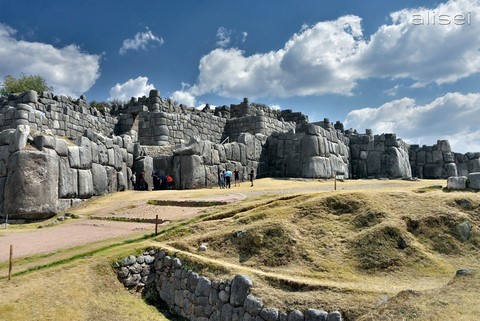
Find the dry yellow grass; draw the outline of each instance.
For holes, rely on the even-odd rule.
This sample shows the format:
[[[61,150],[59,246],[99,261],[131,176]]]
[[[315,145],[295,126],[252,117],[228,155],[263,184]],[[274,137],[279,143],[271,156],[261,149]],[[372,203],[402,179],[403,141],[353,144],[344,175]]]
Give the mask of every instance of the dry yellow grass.
[[[206,209],[200,217],[172,228],[173,224],[164,228],[170,230],[153,241],[140,241],[134,244],[113,247],[91,256],[14,278],[13,282],[1,281],[0,320],[166,320],[155,309],[127,292],[118,282],[111,268],[112,261],[152,245],[169,249],[212,278],[226,278],[235,273],[246,273],[252,276],[255,286],[253,291],[269,305],[287,309],[313,307],[328,310],[341,310],[347,320],[440,320],[444,317],[457,320],[477,320],[480,310],[477,297],[480,284],[478,274],[454,279],[455,271],[460,268],[480,269],[478,230],[480,226],[480,194],[465,192],[446,193],[441,190],[427,187],[440,183],[436,181],[420,181],[416,182],[364,180],[339,182],[337,191],[333,191],[333,181],[264,179],[255,181],[255,187],[250,188],[248,182],[230,190],[210,189],[187,191],[124,192],[97,198],[72,211],[83,218],[131,206],[133,216],[137,204],[143,204],[150,199],[185,199],[206,198],[227,199],[234,194],[246,199],[233,205]],[[25,259],[23,265],[28,268],[108,245],[112,240],[88,245],[47,257]],[[453,227],[466,219],[474,225],[472,238],[460,242]],[[458,199],[469,199],[476,207],[466,210],[457,204]],[[200,253],[196,251],[199,243],[208,243],[208,251]],[[7,233],[17,233],[35,225],[11,228]],[[404,238],[409,246],[399,249],[399,238]]]
[[[111,262],[126,252],[134,252],[138,244],[112,249],[93,256],[39,271],[16,277],[10,282],[5,279],[1,280],[0,301],[0,320],[22,321],[45,320],[93,320],[113,321],[118,320],[129,320],[162,321],[167,319],[152,306],[146,305],[137,295],[129,294],[118,281],[111,267]]]

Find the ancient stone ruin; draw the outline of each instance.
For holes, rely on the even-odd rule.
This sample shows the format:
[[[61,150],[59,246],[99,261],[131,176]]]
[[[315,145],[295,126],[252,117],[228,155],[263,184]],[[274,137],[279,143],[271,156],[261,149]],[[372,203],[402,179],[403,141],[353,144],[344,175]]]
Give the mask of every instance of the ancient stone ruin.
[[[274,110],[265,105],[252,103],[246,98],[240,104],[211,108],[207,105],[202,111],[187,107],[161,97],[159,91],[151,90],[149,97],[133,98],[127,104],[100,111],[89,106],[84,95],[75,100],[64,96],[55,96],[49,92],[38,93],[31,91],[0,98],[0,217],[16,220],[47,218],[93,196],[132,188],[128,178],[135,172],[145,171],[147,183],[153,187],[151,174],[154,169],[159,175],[173,175],[175,189],[186,189],[216,186],[218,182],[218,170],[239,168],[241,179],[246,180],[250,170],[254,169],[256,177],[283,177],[330,178],[337,174],[349,178],[443,178],[480,172],[480,153],[457,154],[451,151],[448,141],[440,140],[433,146],[410,146],[392,133],[374,135],[368,128],[363,135],[352,129],[345,130],[340,122],[333,124],[327,119],[321,122],[309,123],[307,115],[289,110]]]

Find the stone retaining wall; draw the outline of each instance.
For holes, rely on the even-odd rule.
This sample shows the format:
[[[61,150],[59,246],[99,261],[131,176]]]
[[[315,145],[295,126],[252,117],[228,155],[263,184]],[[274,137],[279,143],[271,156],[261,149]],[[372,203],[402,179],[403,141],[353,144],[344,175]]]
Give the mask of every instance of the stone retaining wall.
[[[298,127],[299,133],[291,131],[284,133],[274,133],[268,137],[266,146],[269,172],[266,176],[287,177],[324,178],[331,178],[337,173],[345,175],[347,179],[350,173],[349,164],[349,139],[340,132],[331,128],[327,129],[311,124],[306,124]]]
[[[129,179],[134,160],[134,145],[129,136],[107,138],[101,135],[88,131],[86,136],[79,136],[73,141],[62,139],[57,136],[43,135],[33,135],[28,125],[20,125],[15,129],[8,129],[0,132],[0,216],[5,217],[8,212],[10,219],[37,219],[48,218],[82,200],[98,195],[124,190],[130,187]]]
[[[126,257],[115,264],[119,280],[129,289],[156,291],[159,297],[174,313],[192,321],[230,321],[234,320],[251,321],[342,321],[342,316],[338,311],[328,312],[316,309],[283,311],[273,307],[265,306],[261,298],[256,297],[249,292],[254,285],[247,275],[235,275],[232,279],[219,281],[206,278],[189,269],[179,258],[168,256],[166,251],[149,250],[136,257],[132,256]]]
[[[351,164],[353,178],[407,178],[412,177],[411,167],[409,161],[409,145],[404,142],[400,139],[397,139],[395,134],[389,134],[373,135],[369,129],[366,134],[349,134],[350,142]]]

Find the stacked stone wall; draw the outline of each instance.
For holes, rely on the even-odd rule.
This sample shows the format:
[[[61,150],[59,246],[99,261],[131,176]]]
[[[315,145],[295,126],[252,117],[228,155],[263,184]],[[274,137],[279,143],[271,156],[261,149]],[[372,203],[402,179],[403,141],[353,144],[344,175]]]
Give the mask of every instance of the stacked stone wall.
[[[222,140],[229,136],[230,141],[237,141],[239,136],[243,133],[249,133],[253,135],[258,134],[267,135],[267,136],[275,132],[285,132],[296,128],[296,124],[293,122],[287,122],[270,117],[264,115],[260,110],[255,116],[247,116],[234,118],[230,118],[227,122]]]
[[[195,137],[204,140],[208,140],[220,144],[227,119],[216,116],[209,112],[194,110],[196,111],[187,111],[180,113],[154,112],[140,112],[138,116],[139,117],[138,132],[139,142],[144,145],[156,145],[160,146],[169,145],[177,145],[189,141],[189,139]]]
[[[160,173],[166,173],[165,168],[174,173],[175,187],[181,189],[199,188],[217,186],[219,171],[228,169],[233,171],[236,167],[239,171],[241,181],[247,180],[249,171],[253,168],[256,176],[262,176],[262,174],[268,171],[268,166],[262,159],[266,152],[264,147],[266,136],[260,135],[252,135],[247,132],[238,137],[238,142],[227,143],[223,144],[215,144],[209,141],[205,141],[196,139],[192,139],[188,144],[178,148],[173,151],[173,160],[167,157],[162,157],[154,158],[154,164],[158,166],[154,169]]]
[[[292,130],[288,132],[278,133],[274,133],[268,137],[266,146],[269,171],[265,176],[288,177],[323,178],[331,178],[337,173],[349,178],[349,139],[340,132],[330,128],[326,130],[321,127],[310,124],[305,124],[297,129],[302,132],[296,133]]]
[[[337,311],[328,312],[318,309],[308,309],[302,312],[298,310],[281,311],[274,307],[270,307],[264,304],[262,299],[251,294],[253,283],[249,276],[237,274],[233,278],[226,280],[211,280],[198,274],[192,270],[177,257],[167,255],[165,250],[149,250],[140,255],[126,257],[116,263],[118,277],[125,287],[142,291],[146,297],[158,297],[177,315],[193,321],[219,321],[226,320],[261,321],[280,321],[284,320],[307,321],[341,321],[343,316]]]
[[[31,131],[28,125],[19,125],[15,130],[9,129],[0,132],[0,216],[6,217],[7,212],[11,219],[36,219],[47,218],[85,199],[98,195],[120,191],[130,188],[129,179],[134,160],[134,144],[129,136],[116,136],[109,138],[87,130],[87,136],[78,136],[74,141],[62,139],[57,136],[40,134],[35,136]]]
[[[373,135],[368,129],[366,134],[350,134],[350,149],[352,176],[354,178],[408,178],[412,177],[412,172],[409,160],[409,145],[404,142],[400,139],[397,139],[395,134],[389,134]]]
[[[418,145],[412,145],[409,150],[410,156],[410,162],[414,176],[421,178],[437,179],[446,178],[453,176],[468,176],[469,173],[480,172],[480,153],[468,153],[464,154],[452,152],[449,142],[446,140],[438,140],[436,144],[429,146],[424,145],[421,147]]]
[[[86,130],[90,130],[101,134],[108,137],[112,135],[118,119],[111,117],[108,110],[103,114],[95,109],[88,106],[84,97],[73,102],[70,98],[63,96],[54,96],[49,92],[44,92],[39,95],[34,91],[29,91],[19,95],[11,95],[0,102],[0,130],[10,129],[14,129],[19,125],[28,125],[33,133],[38,132],[46,132],[50,134],[70,138],[75,138],[83,135]]]

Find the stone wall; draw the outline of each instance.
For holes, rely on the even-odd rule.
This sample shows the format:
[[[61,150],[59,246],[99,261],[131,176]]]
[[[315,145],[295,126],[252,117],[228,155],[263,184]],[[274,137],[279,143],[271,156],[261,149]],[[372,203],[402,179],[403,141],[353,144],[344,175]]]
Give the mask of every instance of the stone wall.
[[[238,142],[219,144],[215,144],[209,141],[205,141],[192,138],[189,143],[173,150],[173,160],[163,157],[154,158],[154,164],[159,165],[154,169],[160,173],[164,173],[165,169],[159,166],[172,166],[170,172],[174,174],[175,188],[184,189],[210,187],[218,185],[218,171],[228,169],[232,171],[237,167],[240,172],[240,179],[244,181],[248,179],[248,174],[253,167],[255,174],[260,176],[267,170],[267,164],[261,161],[263,155],[265,155],[264,145],[266,136],[244,133],[238,137]]]
[[[476,167],[474,153],[472,158],[468,157],[471,153],[467,155],[452,153],[448,140],[438,140],[436,145],[428,146],[424,145],[421,147],[418,145],[411,145],[409,151],[412,174],[420,178],[435,179],[447,178],[451,176],[463,175],[467,176],[469,172],[480,171],[480,165],[477,158],[478,167]],[[461,168],[461,174],[457,171]]]
[[[31,131],[28,125],[20,125],[15,129],[8,129],[0,132],[0,216],[5,217],[7,212],[11,220],[48,218],[82,200],[93,196],[125,190],[130,187],[128,178],[130,177],[134,159],[134,145],[129,136],[107,138],[102,135],[88,131],[88,137],[78,136],[74,141],[62,139],[57,136],[53,136],[41,134],[35,136]]]
[[[150,291],[155,291],[160,299],[176,314],[192,321],[229,321],[233,320],[252,321],[342,321],[342,316],[338,311],[328,312],[316,309],[281,311],[277,308],[265,306],[262,299],[250,294],[253,283],[247,275],[235,275],[232,279],[219,281],[206,278],[189,269],[179,258],[167,255],[166,251],[149,250],[136,257],[132,256],[126,257],[116,264],[118,279],[128,288],[143,291],[145,296],[153,296]]]
[[[108,137],[112,135],[117,119],[109,115],[108,109],[104,115],[95,109],[88,106],[83,95],[79,100],[73,101],[69,98],[64,96],[55,96],[49,92],[44,92],[38,95],[35,91],[28,91],[19,95],[10,95],[6,98],[0,98],[0,130],[10,129],[14,129],[19,125],[29,125],[32,133],[41,132],[46,132],[50,134],[70,138],[75,138],[83,135],[86,130],[90,130],[101,134]]]
[[[203,140],[208,140],[217,143],[221,142],[222,137],[227,119],[216,116],[211,112],[195,110],[193,111],[187,111],[180,113],[154,112],[139,112],[138,132],[139,142],[144,145],[175,145],[189,141],[190,138],[197,137]]]
[[[247,116],[234,118],[230,118],[227,122],[224,133],[222,137],[222,140],[229,136],[229,141],[237,141],[239,136],[243,133],[249,133],[253,135],[258,134],[267,135],[267,136],[275,132],[284,132],[296,128],[296,123],[292,122],[288,122],[265,116],[262,111],[257,111],[256,115],[252,116]]]
[[[274,133],[268,137],[266,146],[268,163],[270,169],[267,176],[286,177],[329,178],[333,177],[336,173],[345,175],[348,179],[350,173],[349,166],[349,139],[340,132],[331,128],[327,129],[311,124],[306,124],[298,127],[299,133],[296,133],[292,130],[285,133]]]
[[[351,160],[352,178],[407,178],[412,177],[412,173],[409,161],[409,145],[404,142],[400,139],[397,139],[395,134],[389,134],[373,135],[368,129],[366,134],[348,134],[350,141],[350,150]]]

